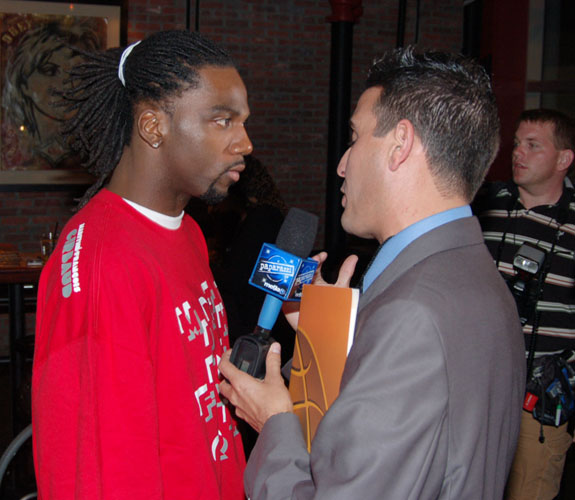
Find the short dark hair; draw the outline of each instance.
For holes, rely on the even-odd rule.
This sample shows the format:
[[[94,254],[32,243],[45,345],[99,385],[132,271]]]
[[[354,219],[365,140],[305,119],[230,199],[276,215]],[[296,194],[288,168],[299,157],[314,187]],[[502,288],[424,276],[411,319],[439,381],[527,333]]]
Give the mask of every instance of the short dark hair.
[[[542,108],[537,109],[526,110],[521,113],[518,121],[518,125],[522,122],[549,123],[553,124],[553,141],[554,145],[557,150],[572,150],[575,154],[575,124],[574,120],[565,114],[556,110]],[[571,174],[574,168],[575,162],[572,162],[567,173]]]
[[[129,145],[133,128],[135,104],[146,101],[157,103],[167,112],[171,113],[170,98],[178,97],[185,91],[197,87],[199,82],[198,70],[206,66],[235,67],[230,55],[214,43],[197,33],[183,30],[171,30],[154,33],[134,47],[124,63],[125,86],[118,77],[118,65],[124,49],[116,48],[97,53],[79,51],[84,60],[70,71],[69,87],[62,92],[63,104],[73,115],[64,126],[62,132],[69,142],[71,148],[80,153],[88,170],[99,178],[84,197],[81,206],[100,189],[120,160],[124,146]]]
[[[500,126],[495,98],[488,75],[481,66],[464,56],[435,51],[417,52],[412,46],[388,52],[371,66],[366,83],[367,88],[381,86],[382,92],[374,110],[377,117],[376,136],[386,135],[401,119],[410,120],[425,149],[430,168],[440,190],[446,194],[460,194],[469,200],[473,199],[498,151]]]

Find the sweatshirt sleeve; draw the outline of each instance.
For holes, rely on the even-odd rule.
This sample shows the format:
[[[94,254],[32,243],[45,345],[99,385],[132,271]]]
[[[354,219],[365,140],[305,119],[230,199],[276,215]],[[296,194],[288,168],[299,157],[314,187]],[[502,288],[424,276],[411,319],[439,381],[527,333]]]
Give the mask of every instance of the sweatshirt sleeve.
[[[140,276],[134,276],[118,261],[106,261],[105,278],[97,254],[91,261],[91,276],[82,285],[81,291],[68,298],[63,298],[57,269],[52,269],[41,286],[38,307],[42,309],[41,320],[37,325],[37,342],[33,378],[33,415],[34,443],[37,479],[41,498],[45,500],[91,499],[163,499],[158,444],[159,440],[154,375],[147,336],[148,327],[145,308],[142,304]]]

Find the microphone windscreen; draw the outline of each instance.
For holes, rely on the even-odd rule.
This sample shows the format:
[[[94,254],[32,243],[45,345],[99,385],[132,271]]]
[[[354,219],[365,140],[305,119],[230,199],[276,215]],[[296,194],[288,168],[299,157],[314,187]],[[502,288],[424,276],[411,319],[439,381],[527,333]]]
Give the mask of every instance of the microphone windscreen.
[[[308,257],[313,247],[316,238],[318,222],[318,216],[304,210],[295,207],[290,209],[278,233],[275,245],[281,249],[304,259]]]

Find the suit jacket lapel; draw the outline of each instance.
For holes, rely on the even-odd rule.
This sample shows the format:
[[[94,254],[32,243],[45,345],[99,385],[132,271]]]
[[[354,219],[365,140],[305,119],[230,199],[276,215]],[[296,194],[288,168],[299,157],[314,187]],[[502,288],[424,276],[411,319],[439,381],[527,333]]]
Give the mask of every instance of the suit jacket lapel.
[[[370,301],[381,293],[405,272],[430,256],[437,253],[455,248],[483,243],[483,238],[477,217],[468,217],[450,222],[428,232],[415,240],[402,251],[396,258],[378,277],[361,297],[358,312],[362,310]]]

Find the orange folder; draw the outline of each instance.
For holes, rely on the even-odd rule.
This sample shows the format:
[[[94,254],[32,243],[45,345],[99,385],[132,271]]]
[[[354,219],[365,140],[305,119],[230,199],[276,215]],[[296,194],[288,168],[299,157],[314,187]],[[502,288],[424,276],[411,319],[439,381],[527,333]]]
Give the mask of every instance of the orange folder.
[[[341,288],[332,286],[304,285],[294,351],[289,387],[295,411],[300,420],[309,451],[319,422],[338,395],[342,375],[348,352],[352,344],[360,290],[351,288]]]

